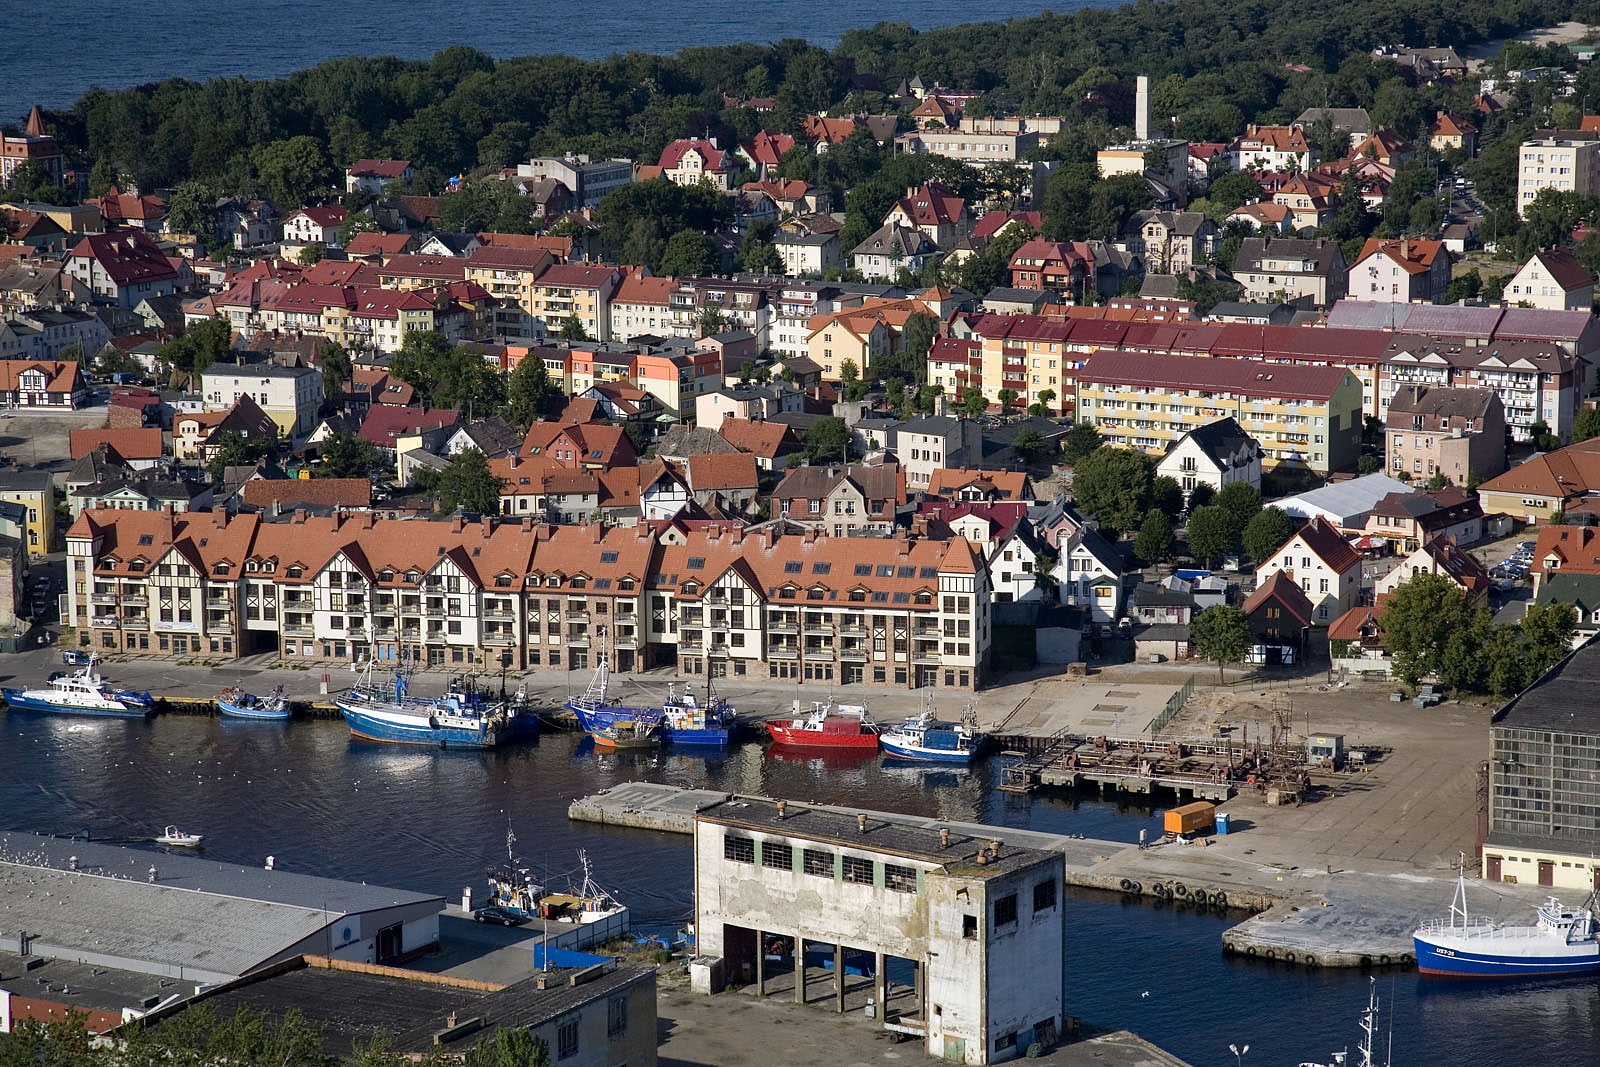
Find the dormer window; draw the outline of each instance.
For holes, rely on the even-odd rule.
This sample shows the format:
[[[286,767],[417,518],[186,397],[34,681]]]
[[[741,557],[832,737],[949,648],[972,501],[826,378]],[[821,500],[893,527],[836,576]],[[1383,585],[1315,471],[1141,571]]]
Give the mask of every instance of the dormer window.
[[[297,565],[291,565],[287,571],[287,576],[291,579],[297,579],[302,577],[303,569]]]

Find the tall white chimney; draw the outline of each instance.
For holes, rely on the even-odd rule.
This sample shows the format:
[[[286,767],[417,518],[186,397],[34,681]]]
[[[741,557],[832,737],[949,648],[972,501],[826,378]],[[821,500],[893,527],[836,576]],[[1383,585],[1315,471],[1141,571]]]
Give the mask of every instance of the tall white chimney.
[[[1150,137],[1150,80],[1148,75],[1138,75],[1136,81],[1135,134],[1137,140],[1146,142]]]

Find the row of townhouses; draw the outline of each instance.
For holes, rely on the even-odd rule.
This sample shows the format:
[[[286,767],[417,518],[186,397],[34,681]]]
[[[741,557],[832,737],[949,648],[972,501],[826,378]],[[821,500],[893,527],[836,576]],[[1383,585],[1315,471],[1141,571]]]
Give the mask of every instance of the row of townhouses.
[[[299,512],[278,523],[224,512],[122,511],[103,509],[81,513],[69,532],[69,619],[98,651],[221,659],[267,651],[308,666],[373,659],[438,667],[586,670],[604,648],[616,670],[629,671],[674,664],[681,675],[975,689],[989,662],[991,589],[983,556],[964,538],[832,538],[816,530],[793,534],[715,524],[687,531],[679,527],[548,526],[527,521],[402,520],[358,514],[318,518]]]

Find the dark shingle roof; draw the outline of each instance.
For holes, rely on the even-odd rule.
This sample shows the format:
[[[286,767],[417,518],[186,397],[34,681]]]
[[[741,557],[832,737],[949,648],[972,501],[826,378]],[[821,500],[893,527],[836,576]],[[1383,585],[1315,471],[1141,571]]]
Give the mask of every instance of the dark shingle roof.
[[[1493,716],[1492,726],[1499,727],[1561,730],[1565,732],[1600,735],[1600,705],[1593,696],[1600,683],[1600,644],[1590,642],[1570,654],[1531,686],[1506,704]]]

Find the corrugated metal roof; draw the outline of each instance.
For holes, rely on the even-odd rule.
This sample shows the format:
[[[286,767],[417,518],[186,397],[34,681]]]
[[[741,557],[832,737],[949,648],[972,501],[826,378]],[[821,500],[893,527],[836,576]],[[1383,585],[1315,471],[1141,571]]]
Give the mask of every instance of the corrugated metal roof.
[[[12,833],[0,837],[0,899],[5,899],[6,928],[26,931],[48,945],[114,958],[130,969],[177,969],[198,978],[242,974],[348,914],[399,906],[422,906],[443,903],[439,897],[402,890],[105,845],[89,841]],[[158,881],[147,881],[150,867],[157,868]],[[68,869],[74,855],[78,870]]]
[[[1466,337],[1488,337],[1494,334],[1501,321],[1502,309],[1445,305],[1441,306],[1415,304],[1407,306],[1402,329],[1407,332]]]
[[[1366,476],[1331,484],[1310,492],[1270,502],[1291,516],[1306,519],[1322,515],[1341,525],[1371,510],[1389,493],[1408,493],[1413,490],[1411,486],[1382,474],[1373,474]]]

